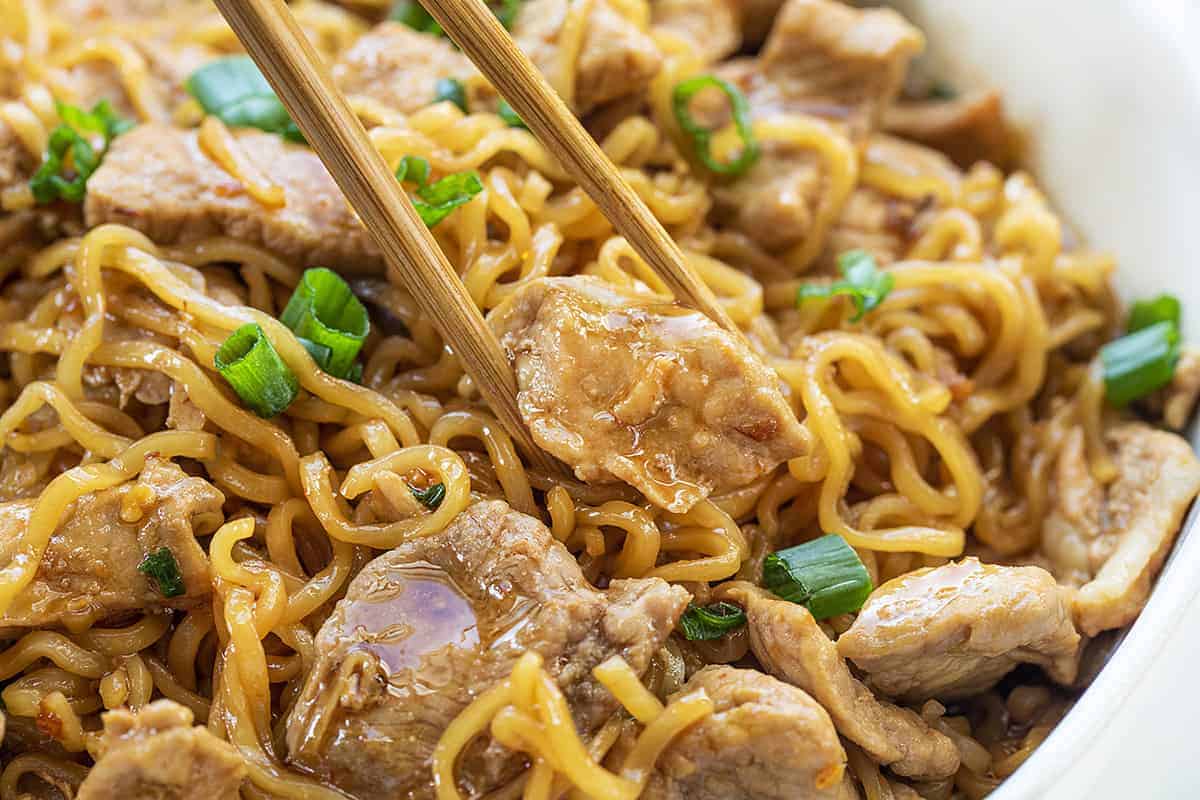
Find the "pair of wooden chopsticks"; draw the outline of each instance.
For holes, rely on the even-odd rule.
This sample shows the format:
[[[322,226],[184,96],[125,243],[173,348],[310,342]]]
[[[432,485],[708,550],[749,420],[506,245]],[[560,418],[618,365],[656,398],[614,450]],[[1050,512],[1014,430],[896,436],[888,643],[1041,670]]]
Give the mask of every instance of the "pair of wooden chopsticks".
[[[562,466],[536,446],[521,419],[517,405],[515,380],[505,355],[454,270],[395,179],[282,0],[215,0],[218,7],[375,239],[394,275],[409,291],[457,355],[506,430],[539,467],[562,475]],[[613,164],[516,44],[482,0],[421,0],[429,12],[596,203],[613,225],[665,282],[678,300],[698,309],[732,332],[738,330],[711,292],[688,265],[685,256]]]

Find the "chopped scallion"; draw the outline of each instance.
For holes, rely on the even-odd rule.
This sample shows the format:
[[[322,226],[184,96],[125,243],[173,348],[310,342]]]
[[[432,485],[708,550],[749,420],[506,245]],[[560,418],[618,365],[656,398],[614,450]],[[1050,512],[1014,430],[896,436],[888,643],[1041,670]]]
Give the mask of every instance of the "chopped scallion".
[[[448,175],[433,183],[429,183],[430,165],[425,159],[413,156],[404,156],[394,172],[400,182],[409,182],[417,185],[416,196],[412,198],[413,205],[428,228],[432,228],[442,221],[456,208],[468,202],[484,188],[475,171],[466,171]]]
[[[155,584],[159,592],[165,597],[169,598],[183,595],[185,590],[184,584],[177,561],[170,548],[163,546],[145,556],[138,566],[137,570],[151,579]]]
[[[57,103],[57,112],[62,122],[51,132],[43,161],[28,183],[37,204],[47,204],[61,199],[70,202],[81,202],[86,192],[86,183],[99,166],[113,139],[133,127],[134,123],[117,115],[107,100],[101,100],[89,112],[65,103]]]
[[[509,127],[527,129],[528,127],[517,113],[506,100],[500,100],[497,109],[497,114]]]
[[[279,319],[301,339],[307,340],[306,347],[323,370],[333,376],[345,379],[349,377],[370,327],[369,317],[365,308],[342,278],[336,273],[326,268],[307,269]],[[318,347],[328,351],[326,357]]]
[[[417,31],[437,36],[444,35],[441,27],[417,0],[398,0],[392,6],[389,15],[389,19],[403,24]]]
[[[419,32],[437,36],[446,35],[440,25],[417,0],[397,0],[391,7],[388,18],[405,25]],[[521,0],[493,0],[486,3],[505,28],[511,30],[520,8]]]
[[[768,555],[764,563],[763,582],[766,588],[785,600],[805,605],[817,620],[859,610],[872,591],[870,576],[857,554],[839,535],[827,535],[814,540]]]
[[[718,639],[731,631],[744,625],[748,621],[745,613],[739,606],[726,602],[719,602],[704,606],[690,605],[680,619],[680,625],[687,641],[704,641]]]
[[[675,86],[672,97],[673,111],[682,132],[690,139],[696,156],[707,169],[719,175],[738,176],[750,169],[760,156],[760,149],[751,127],[749,105],[743,93],[731,83],[711,75],[704,75],[685,80]],[[721,163],[715,159],[711,150],[714,131],[704,126],[693,117],[690,110],[691,101],[699,92],[713,87],[724,93],[729,100],[734,126],[743,143],[742,150],[735,160]]]
[[[246,406],[263,418],[271,418],[285,410],[295,398],[299,386],[298,379],[283,361],[258,324],[248,323],[234,331],[216,352],[214,361],[218,371],[236,392]]]
[[[1168,321],[1178,326],[1181,320],[1181,305],[1179,299],[1173,296],[1164,294],[1149,300],[1135,302],[1131,307],[1127,325],[1127,331],[1132,333],[1148,327],[1159,322]]]
[[[800,286],[797,296],[798,305],[811,298],[829,298],[839,295],[848,295],[857,311],[850,321],[857,322],[867,313],[880,305],[894,287],[894,276],[879,269],[873,256],[864,250],[850,250],[842,253],[838,258],[838,265],[844,279],[828,285],[808,284]]]
[[[435,87],[435,97],[434,102],[450,101],[466,114],[468,111],[468,102],[465,89],[461,81],[453,78],[444,77],[437,80]]]
[[[251,127],[280,135],[289,140],[304,143],[303,136],[272,88],[253,61],[246,55],[235,55],[214,60],[197,69],[185,82],[185,87],[207,113],[217,117],[231,127]]]
[[[445,497],[446,491],[443,483],[438,483],[423,489],[413,487],[409,488],[415,498],[430,510],[436,510],[441,504]]]
[[[1171,320],[1162,320],[1106,344],[1100,352],[1106,387],[1106,398],[1111,405],[1120,408],[1170,383],[1180,356],[1180,337],[1178,325]]]

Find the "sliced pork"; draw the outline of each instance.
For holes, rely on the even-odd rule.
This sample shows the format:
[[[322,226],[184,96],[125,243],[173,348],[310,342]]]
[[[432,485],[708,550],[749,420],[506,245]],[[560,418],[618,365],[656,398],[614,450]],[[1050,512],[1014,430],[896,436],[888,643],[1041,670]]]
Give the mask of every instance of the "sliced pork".
[[[865,140],[897,93],[909,60],[924,46],[921,34],[890,9],[859,10],[831,0],[789,0],[780,12],[761,56],[732,61],[719,67],[718,73],[745,92],[755,119],[772,119],[786,114],[825,117],[857,143]],[[782,251],[803,241],[811,229],[826,188],[826,170],[817,152],[782,141],[763,141],[763,157],[745,177],[715,191],[719,213],[735,227],[771,251]]]
[[[40,627],[61,624],[64,615],[96,614],[99,618],[123,612],[195,607],[207,599],[211,590],[208,561],[195,536],[213,532],[222,520],[223,495],[203,478],[190,477],[169,460],[149,459],[139,478],[110,489],[85,495],[69,507],[51,539],[32,583],[19,594],[0,622],[0,627]],[[36,499],[0,503],[0,562],[9,563],[18,549]],[[167,547],[182,579],[183,594],[166,598],[157,583],[137,569],[143,560]]]
[[[196,132],[166,126],[143,124],[116,139],[101,165],[89,180],[84,213],[89,227],[113,222],[139,229],[157,243],[171,244],[220,234],[257,244],[297,264],[326,266],[345,272],[371,272],[383,269],[380,255],[316,154],[307,147],[286,142],[281,137],[251,129],[236,131],[236,143],[249,163],[271,183],[284,189],[284,206],[272,209],[250,195],[241,181],[208,157],[200,146]]]
[[[656,771],[642,797],[646,800],[837,800],[840,795],[846,756],[827,713],[806,692],[754,670],[712,665],[697,672],[675,697],[702,689],[714,703],[715,713],[672,742],[657,762]]]
[[[704,63],[714,63],[735,53],[741,44],[741,11],[738,0],[655,0],[651,4],[652,24],[655,29],[673,34],[689,44]]]
[[[570,0],[531,0],[522,4],[512,31],[515,40],[554,87],[561,93],[567,90],[569,105],[581,116],[601,105],[642,92],[661,68],[662,57],[652,39],[640,30],[634,22],[622,16],[609,0],[593,0],[584,23],[583,37],[577,47],[563,36],[573,7]]]
[[[291,760],[361,800],[435,797],[429,760],[444,729],[473,698],[507,677],[517,659],[527,650],[538,652],[568,698],[577,727],[587,735],[617,710],[616,700],[591,677],[592,667],[618,653],[641,675],[671,632],[689,600],[688,592],[656,579],[614,581],[605,592],[589,585],[574,558],[539,521],[514,511],[498,500],[472,505],[441,532],[401,546],[375,559],[357,576],[317,636],[318,660],[288,720],[286,738]],[[485,740],[466,750],[457,767],[465,795],[478,797],[519,775],[524,758]]]
[[[887,131],[933,148],[945,154],[964,170],[979,161],[987,161],[1003,168],[1011,167],[1015,152],[1013,137],[1004,114],[1002,97],[997,90],[977,90],[954,98],[899,102],[886,109],[883,126]]]
[[[945,778],[954,774],[959,766],[959,754],[950,738],[932,729],[917,713],[881,700],[851,674],[836,645],[822,630],[805,606],[777,598],[765,590],[742,581],[721,587],[721,595],[741,604],[747,613],[751,650],[764,669],[777,677],[803,689],[825,708],[841,735],[857,744],[875,761],[906,777],[921,779]]]
[[[245,765],[233,746],[211,734],[203,727],[193,726],[193,714],[189,709],[166,699],[156,701],[137,711],[118,709],[106,712],[98,759],[79,788],[75,800],[141,800],[237,800],[246,772]]]
[[[837,640],[838,651],[864,673],[867,684],[884,695],[915,703],[931,698],[953,700],[986,691],[1020,663],[1041,665],[1053,679],[1064,684],[1074,681],[1081,639],[1071,620],[1070,593],[1058,585],[1049,573],[1038,567],[1009,567],[984,564],[971,557],[958,562],[908,573],[881,585],[869,598],[850,629]]]
[[[1177,435],[1155,429],[1141,422],[1119,424],[1106,432],[1106,442],[1116,463],[1117,477],[1106,487],[1096,482],[1087,463],[1082,430],[1072,431],[1060,454],[1052,486],[1053,506],[1044,523],[1041,548],[1061,581],[1080,588],[1074,597],[1074,615],[1080,630],[1090,637],[1104,630],[1121,627],[1135,620],[1147,601],[1153,581],[1170,550],[1187,511],[1200,488],[1200,463],[1188,443]]]
[[[333,76],[340,89],[349,96],[364,96],[399,112],[410,113],[434,102],[438,80],[450,78],[477,87],[473,93],[468,94],[468,108],[476,107],[481,99],[478,80],[470,81],[478,74],[471,61],[446,38],[417,32],[399,22],[381,22],[360,38],[340,56],[333,68]]]
[[[624,292],[593,277],[549,278],[529,284],[488,317],[516,369],[521,413],[539,445],[571,465],[582,480],[593,482],[627,481],[660,507],[683,513],[709,494],[741,487],[803,449],[804,439],[796,417],[780,393],[776,376],[741,342],[700,313],[651,297]]]

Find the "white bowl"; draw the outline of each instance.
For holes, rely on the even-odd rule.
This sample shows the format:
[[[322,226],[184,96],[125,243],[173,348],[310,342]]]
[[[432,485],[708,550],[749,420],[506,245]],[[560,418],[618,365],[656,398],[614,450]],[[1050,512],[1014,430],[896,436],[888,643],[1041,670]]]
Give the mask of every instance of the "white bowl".
[[[1031,133],[1033,168],[1056,204],[1090,246],[1114,252],[1119,258],[1117,285],[1127,299],[1170,290],[1183,301],[1185,338],[1200,345],[1200,261],[1195,243],[1200,232],[1200,4],[1187,0],[901,0],[893,3],[928,34],[931,63],[939,76],[1002,88],[1012,116]],[[1200,774],[1195,763],[1194,721],[1200,714],[1200,697],[1192,690],[1195,666],[1200,658],[1200,533],[1194,530],[1195,508],[1144,612],[1081,700],[1032,758],[991,797],[1001,800],[1200,797]]]

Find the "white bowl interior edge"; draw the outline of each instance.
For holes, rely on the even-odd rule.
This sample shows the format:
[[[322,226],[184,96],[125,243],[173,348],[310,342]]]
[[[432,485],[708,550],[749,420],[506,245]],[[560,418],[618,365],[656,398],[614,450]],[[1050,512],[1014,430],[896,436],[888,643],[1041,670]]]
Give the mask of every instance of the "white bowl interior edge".
[[[928,66],[939,76],[973,85],[994,85],[1003,90],[1009,113],[1030,135],[1032,167],[1056,204],[1088,244],[1118,256],[1117,286],[1126,299],[1170,291],[1183,300],[1185,338],[1200,345],[1200,276],[1191,262],[1200,206],[1200,49],[1200,9],[1188,0],[1056,0],[1052,3],[1035,0],[901,0],[891,2],[925,31],[929,40]],[[1200,630],[1185,621],[1200,619],[1200,534],[1188,535],[1198,515],[1195,508],[1148,605],[1093,684],[1041,748],[992,797],[1001,800],[1194,796],[1200,783],[1189,754],[1194,751],[1190,721],[1200,709],[1200,698],[1188,697],[1188,666],[1200,659]]]

